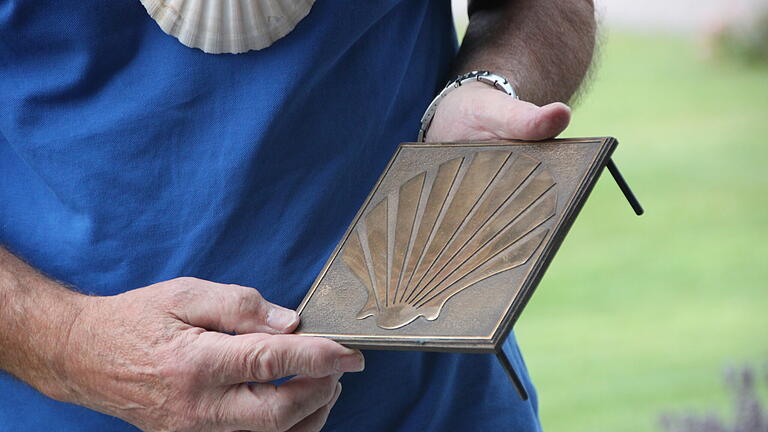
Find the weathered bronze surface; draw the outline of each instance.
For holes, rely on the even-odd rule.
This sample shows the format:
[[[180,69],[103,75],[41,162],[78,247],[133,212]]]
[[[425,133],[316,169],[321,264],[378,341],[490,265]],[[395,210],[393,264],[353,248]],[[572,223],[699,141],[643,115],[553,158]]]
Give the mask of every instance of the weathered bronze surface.
[[[538,283],[616,145],[613,138],[590,138],[535,142],[454,143],[446,144],[407,143],[402,144],[298,309],[302,317],[300,334],[328,337],[351,347],[374,349],[406,349],[500,353],[500,346]]]
[[[485,150],[444,162],[434,169],[419,173],[380,201],[352,233],[348,244],[342,250],[343,261],[367,290],[368,299],[356,318],[363,319],[375,314],[377,326],[386,329],[401,328],[421,316],[430,321],[437,319],[444,304],[456,294],[495,274],[524,264],[539,246],[550,228],[542,226],[555,215],[556,193],[554,180],[541,163],[523,154],[515,155],[510,151]],[[389,249],[389,237],[394,241]]]

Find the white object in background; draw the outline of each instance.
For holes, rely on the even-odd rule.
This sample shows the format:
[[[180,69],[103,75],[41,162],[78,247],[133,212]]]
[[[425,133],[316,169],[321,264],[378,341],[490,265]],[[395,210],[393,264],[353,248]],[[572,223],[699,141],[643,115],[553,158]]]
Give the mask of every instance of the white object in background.
[[[183,44],[212,54],[229,53],[239,53],[266,48],[292,31],[297,24],[307,15],[314,4],[314,0],[140,0],[143,6],[164,32],[176,38]]]

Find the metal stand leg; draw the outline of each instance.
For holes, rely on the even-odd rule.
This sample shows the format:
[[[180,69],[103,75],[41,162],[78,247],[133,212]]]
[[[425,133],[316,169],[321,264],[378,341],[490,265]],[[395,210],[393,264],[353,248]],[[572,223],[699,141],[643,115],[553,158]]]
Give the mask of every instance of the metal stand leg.
[[[507,373],[518,392],[522,400],[528,400],[529,396],[523,384],[503,350],[499,347],[499,351],[496,352],[496,356],[504,369]]]
[[[636,197],[619,171],[612,159],[609,159],[606,166],[626,198],[628,200],[637,216],[644,214],[644,210]]]

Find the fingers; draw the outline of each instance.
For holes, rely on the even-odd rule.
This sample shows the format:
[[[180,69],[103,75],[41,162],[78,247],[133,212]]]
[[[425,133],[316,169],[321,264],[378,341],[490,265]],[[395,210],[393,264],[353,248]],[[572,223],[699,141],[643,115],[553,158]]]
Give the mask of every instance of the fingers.
[[[364,358],[359,351],[350,349],[328,339],[295,335],[280,335],[252,334],[232,336],[210,332],[200,335],[199,352],[205,359],[204,366],[209,372],[214,382],[218,384],[231,384],[247,382],[267,382],[288,376],[297,375],[308,377],[322,377],[347,372],[357,372],[364,369]]]
[[[329,415],[331,410],[337,401],[342,391],[342,387],[341,383],[337,383],[337,386],[335,394],[331,402],[322,407],[292,427],[288,432],[313,432],[320,431],[327,421]]]
[[[325,422],[331,408],[338,398],[342,387],[338,382],[340,374],[320,378],[310,378],[304,377],[291,379],[278,387],[268,384],[241,385],[234,387],[216,404],[222,412],[216,415],[220,422],[234,428],[247,430],[294,431],[315,431],[320,429]]]
[[[174,312],[184,321],[191,325],[211,330],[241,334],[248,333],[288,333],[293,331],[299,323],[299,317],[296,312],[276,305],[265,300],[256,289],[235,285],[226,285],[193,278],[179,278],[169,282],[175,283],[180,286],[181,294],[187,300],[181,302]]]
[[[561,133],[569,124],[571,113],[570,108],[565,104],[558,102],[539,107],[531,103],[514,99],[496,90],[492,98],[486,95],[487,103],[475,105],[477,109],[476,119],[479,125],[484,125],[485,129],[491,132],[500,139],[540,140],[554,137]]]

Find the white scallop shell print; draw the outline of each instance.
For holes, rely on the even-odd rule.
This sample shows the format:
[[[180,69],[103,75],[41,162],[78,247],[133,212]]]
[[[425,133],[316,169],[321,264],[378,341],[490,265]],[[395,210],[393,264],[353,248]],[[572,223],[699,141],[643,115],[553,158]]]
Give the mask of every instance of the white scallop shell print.
[[[342,255],[343,261],[365,288],[368,298],[356,318],[363,319],[374,316],[379,327],[392,330],[407,325],[421,316],[430,321],[437,319],[444,304],[452,297],[484,279],[525,264],[540,246],[549,231],[547,222],[555,218],[557,197],[554,180],[546,168],[529,156],[501,150],[477,151],[469,157],[452,159],[431,170],[423,172],[410,179],[379,202],[375,203],[350,234]]]
[[[230,53],[234,54],[266,48],[292,31],[297,24],[307,15],[314,4],[314,0],[140,0],[143,6],[164,32],[176,38],[184,45],[213,54]]]

